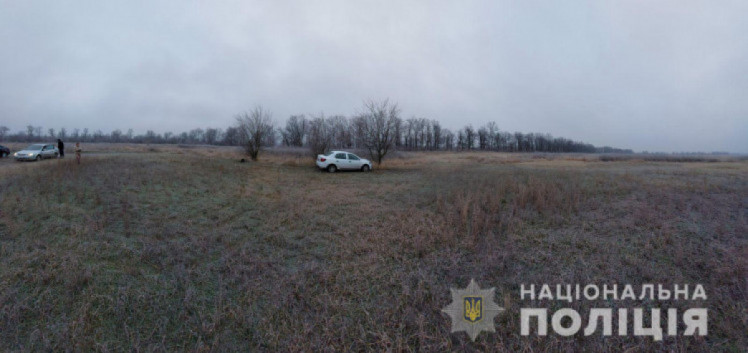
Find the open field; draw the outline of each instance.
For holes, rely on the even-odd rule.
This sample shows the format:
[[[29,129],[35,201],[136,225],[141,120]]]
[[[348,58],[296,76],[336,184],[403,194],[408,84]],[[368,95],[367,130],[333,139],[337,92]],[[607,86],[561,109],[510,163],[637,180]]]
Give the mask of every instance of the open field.
[[[745,352],[748,342],[748,161],[737,158],[691,161],[648,161],[643,158],[616,158],[605,162],[595,155],[545,155],[489,153],[402,153],[371,173],[320,173],[304,151],[272,151],[261,155],[258,163],[238,163],[239,151],[234,148],[88,144],[81,166],[71,158],[31,163],[0,162],[0,351],[177,351],[487,351],[510,352],[585,351],[690,351]],[[559,303],[519,301],[521,283],[672,284],[703,284],[708,294],[709,335],[705,337],[667,337],[660,343],[648,337],[557,336],[520,337],[519,306],[553,307]],[[472,277],[483,287],[496,287],[498,304],[508,310],[496,319],[496,333],[482,333],[474,343],[463,333],[450,334],[450,320],[440,310],[451,302],[449,287],[465,287]],[[681,301],[667,303],[682,310],[696,303]],[[652,304],[645,300],[626,303],[634,308]],[[574,302],[580,313],[593,304]]]

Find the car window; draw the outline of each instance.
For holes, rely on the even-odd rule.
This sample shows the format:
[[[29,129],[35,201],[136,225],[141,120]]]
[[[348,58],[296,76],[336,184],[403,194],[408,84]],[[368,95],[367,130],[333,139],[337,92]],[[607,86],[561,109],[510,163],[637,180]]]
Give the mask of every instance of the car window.
[[[351,154],[348,154],[348,158],[352,160],[360,160],[360,158],[355,155]]]
[[[336,159],[346,159],[346,154],[344,153],[337,153],[335,156]]]

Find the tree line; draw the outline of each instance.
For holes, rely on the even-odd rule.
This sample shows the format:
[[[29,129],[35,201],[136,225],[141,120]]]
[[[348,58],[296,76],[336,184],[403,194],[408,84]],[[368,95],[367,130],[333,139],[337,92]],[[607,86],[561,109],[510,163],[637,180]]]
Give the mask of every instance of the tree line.
[[[10,129],[5,126],[0,126],[0,141],[17,142],[45,142],[58,139],[80,142],[138,143],[169,144],[200,144],[223,145],[238,145],[237,132],[235,127],[231,127],[225,130],[218,128],[198,128],[178,134],[167,132],[161,134],[150,130],[143,134],[134,134],[133,129],[129,129],[125,132],[119,129],[106,133],[101,130],[77,129],[70,129],[62,128],[58,130],[51,128],[45,130],[41,127],[29,125],[26,129],[10,134]]]
[[[403,120],[398,105],[387,100],[377,101],[366,101],[360,112],[351,116],[315,114],[304,114],[292,115],[281,125],[276,126],[269,111],[260,106],[237,115],[235,125],[225,128],[198,128],[177,134],[169,132],[159,133],[149,130],[144,134],[135,134],[131,128],[125,132],[118,129],[105,134],[102,130],[76,129],[68,130],[64,128],[57,130],[50,128],[45,131],[41,127],[29,125],[26,129],[12,134],[6,126],[0,126],[0,141],[23,142],[39,142],[57,138],[79,142],[143,143],[156,144],[197,144],[243,146],[249,156],[254,160],[263,148],[281,145],[297,147],[307,147],[313,156],[334,149],[349,149],[366,150],[375,161],[380,162],[390,150],[423,151],[465,151],[472,150],[514,152],[531,152],[632,153],[632,150],[607,147],[596,147],[591,144],[553,136],[546,133],[527,133],[502,131],[496,122],[489,122],[476,128],[469,124],[455,131],[442,127],[438,120],[414,117]]]

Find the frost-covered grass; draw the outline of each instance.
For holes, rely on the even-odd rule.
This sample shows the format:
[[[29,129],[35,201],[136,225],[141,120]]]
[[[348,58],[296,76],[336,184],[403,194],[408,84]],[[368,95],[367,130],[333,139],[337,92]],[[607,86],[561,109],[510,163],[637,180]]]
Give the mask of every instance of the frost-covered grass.
[[[157,351],[445,351],[450,350],[522,352],[555,351],[745,351],[748,326],[748,162],[737,160],[704,163],[660,162],[627,159],[604,162],[595,156],[482,153],[401,153],[371,173],[320,173],[302,151],[276,151],[263,154],[259,163],[240,163],[236,148],[207,147],[91,145],[80,167],[72,160],[0,164],[0,350]],[[560,303],[519,301],[521,283],[671,284],[702,283],[707,290],[710,315],[708,337],[677,337],[654,343],[651,338],[586,336],[519,337],[519,307],[526,306],[554,307]],[[497,333],[482,333],[473,344],[464,333],[450,334],[450,321],[440,310],[451,302],[449,287],[465,287],[472,277],[483,287],[497,287],[497,302],[508,310],[496,319]],[[610,305],[603,301],[571,304],[579,310]],[[667,302],[683,309],[700,303]],[[662,304],[633,301],[631,307]]]

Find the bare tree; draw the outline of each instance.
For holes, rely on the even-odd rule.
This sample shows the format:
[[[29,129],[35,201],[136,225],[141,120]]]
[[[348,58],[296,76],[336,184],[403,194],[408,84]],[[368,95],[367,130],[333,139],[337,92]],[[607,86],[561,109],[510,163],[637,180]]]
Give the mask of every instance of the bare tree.
[[[217,141],[220,134],[219,130],[215,128],[208,128],[205,130],[204,137],[205,143],[211,145],[216,144]]]
[[[395,131],[400,119],[399,115],[400,111],[396,103],[392,104],[387,99],[382,101],[369,101],[364,104],[364,112],[354,120],[355,122],[361,143],[368,151],[371,158],[380,164],[390,148],[394,145]]]
[[[104,140],[104,136],[105,136],[102,130],[98,129],[97,130],[96,129],[92,135],[92,138],[94,142],[100,142]]]
[[[4,141],[7,135],[7,134],[10,130],[7,126],[0,126],[0,141]]]
[[[433,136],[433,148],[437,150],[439,150],[442,143],[442,129],[440,124],[437,120],[433,120],[432,122]]]
[[[313,116],[309,122],[309,125],[307,137],[307,141],[312,157],[316,158],[317,155],[325,153],[328,149],[332,147],[334,133],[332,125],[329,119],[326,119],[324,115],[320,114],[319,116]]]
[[[270,111],[264,110],[261,106],[257,106],[253,110],[240,114],[236,117],[240,143],[252,160],[256,161],[258,155],[262,148],[270,144],[274,143],[275,139],[273,135],[274,129]]]
[[[339,148],[351,148],[353,145],[353,135],[352,131],[355,131],[355,127],[352,128],[349,119],[341,115],[334,115],[326,119],[332,130],[332,147]]]
[[[444,149],[447,150],[452,150],[454,147],[454,141],[455,137],[453,133],[448,129],[443,129],[442,132],[443,137],[444,141]]]
[[[307,123],[307,118],[303,115],[293,115],[287,120],[286,125],[284,129],[280,130],[283,141],[284,144],[288,146],[296,146],[298,147],[303,146],[305,136],[308,128]]]
[[[203,129],[199,128],[197,128],[189,131],[189,137],[190,143],[202,143],[203,141],[204,133]]]
[[[225,133],[223,137],[223,144],[225,145],[229,145],[234,146],[239,144],[239,131],[237,127],[230,127],[228,128],[227,128]]]
[[[488,146],[490,142],[488,129],[484,127],[480,127],[477,132],[478,138],[478,147],[480,150],[484,150],[488,149]]]
[[[110,133],[110,141],[113,142],[120,142],[122,139],[122,131],[118,129],[115,130]]]
[[[464,149],[471,150],[473,149],[475,141],[476,133],[472,125],[468,125],[464,127]]]

